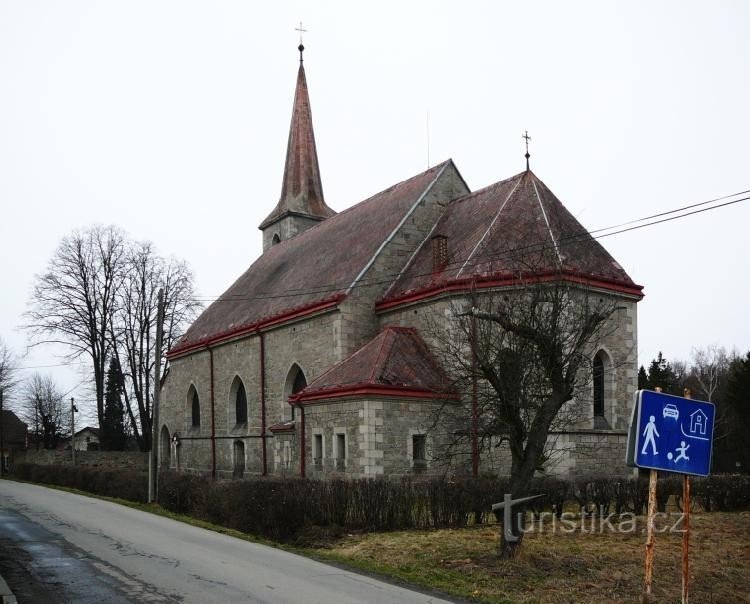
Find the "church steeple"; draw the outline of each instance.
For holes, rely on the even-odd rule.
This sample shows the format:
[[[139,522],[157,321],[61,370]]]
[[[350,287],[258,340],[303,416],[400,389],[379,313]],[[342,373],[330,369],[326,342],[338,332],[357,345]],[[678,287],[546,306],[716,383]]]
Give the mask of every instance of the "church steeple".
[[[334,214],[334,210],[326,205],[323,193],[313,129],[311,111],[303,60],[304,46],[300,43],[298,49],[300,53],[300,62],[297,79],[280,200],[274,209],[259,227],[263,232],[263,245],[264,251],[276,243],[287,239]]]

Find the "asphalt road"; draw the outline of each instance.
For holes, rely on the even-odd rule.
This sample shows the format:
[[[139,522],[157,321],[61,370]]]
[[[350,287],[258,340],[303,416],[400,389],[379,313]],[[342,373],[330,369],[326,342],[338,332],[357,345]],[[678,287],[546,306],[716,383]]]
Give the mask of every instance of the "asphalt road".
[[[21,604],[43,602],[113,602],[190,602],[347,603],[352,602],[405,603],[445,602],[440,599],[269,547],[244,541],[115,504],[38,486],[0,480],[0,571],[16,594]]]

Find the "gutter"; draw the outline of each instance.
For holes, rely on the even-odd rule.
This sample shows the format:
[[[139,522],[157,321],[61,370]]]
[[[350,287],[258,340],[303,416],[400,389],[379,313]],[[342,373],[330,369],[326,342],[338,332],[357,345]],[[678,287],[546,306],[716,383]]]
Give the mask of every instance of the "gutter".
[[[293,309],[277,315],[202,338],[196,341],[177,345],[167,353],[167,359],[172,360],[212,345],[216,345],[249,335],[261,329],[280,326],[286,323],[309,317],[315,314],[335,309],[342,300],[346,298],[346,294],[339,294],[330,298]]]
[[[324,399],[341,398],[363,395],[390,398],[406,398],[460,400],[460,396],[455,393],[438,392],[406,387],[376,385],[364,383],[324,389],[291,398],[290,402],[300,407],[311,402]]]
[[[571,271],[548,271],[548,272],[524,275],[506,273],[480,278],[474,277],[450,280],[436,285],[432,285],[389,299],[383,299],[375,304],[375,312],[387,310],[407,304],[424,301],[442,294],[453,292],[463,292],[471,289],[471,285],[476,282],[476,289],[484,289],[496,287],[508,287],[525,286],[536,283],[554,282],[560,280],[605,290],[611,292],[629,295],[641,299],[645,296],[642,291],[643,287],[635,284],[627,284],[614,280],[603,278],[589,277],[583,274]]]
[[[306,462],[305,439],[305,412],[304,408],[300,403],[299,407],[300,411],[300,477],[305,478],[306,472]]]
[[[262,475],[267,476],[267,454],[266,431],[266,381],[265,358],[265,342],[264,333],[258,329],[257,334],[259,338],[260,349],[259,353],[260,361],[260,386],[261,394],[260,398],[261,406],[261,431],[262,455]]]
[[[216,447],[215,424],[215,392],[214,369],[214,362],[213,351],[209,346],[205,346],[209,353],[210,361],[210,394],[211,416],[211,451],[212,457],[211,474],[212,480],[216,481]]]

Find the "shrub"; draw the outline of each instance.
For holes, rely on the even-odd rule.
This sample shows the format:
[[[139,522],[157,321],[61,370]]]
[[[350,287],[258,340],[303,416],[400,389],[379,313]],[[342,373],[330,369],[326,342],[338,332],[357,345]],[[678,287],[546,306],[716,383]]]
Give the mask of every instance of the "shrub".
[[[508,489],[508,480],[503,478],[402,480],[370,479],[321,481],[297,478],[286,479],[269,477],[215,482],[198,475],[163,471],[160,475],[159,502],[166,509],[248,533],[280,541],[323,542],[346,530],[369,530],[376,531],[466,526],[472,519],[479,524],[490,516],[492,503],[501,502]],[[534,502],[533,512],[550,509],[561,515],[565,502],[575,501],[584,509],[593,513],[608,512],[611,505],[617,513],[629,511],[639,514],[645,513],[648,490],[648,479],[600,476],[582,477],[572,481],[543,476],[534,479],[529,492],[545,496]],[[20,479],[72,487],[102,495],[147,501],[147,474],[142,472],[75,466],[49,466],[17,464],[13,473]],[[706,510],[729,511],[750,509],[750,476],[717,475],[693,480],[694,499]],[[661,510],[673,494],[679,506],[682,492],[682,479],[675,475],[663,475],[656,490]]]

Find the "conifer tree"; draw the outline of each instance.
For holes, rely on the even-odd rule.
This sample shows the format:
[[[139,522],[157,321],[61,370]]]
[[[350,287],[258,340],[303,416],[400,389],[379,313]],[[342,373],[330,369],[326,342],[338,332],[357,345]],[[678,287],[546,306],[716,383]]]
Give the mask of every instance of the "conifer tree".
[[[104,413],[101,434],[102,447],[106,450],[124,450],[127,437],[124,420],[125,412],[122,398],[120,369],[115,358],[110,360],[106,378]]]

